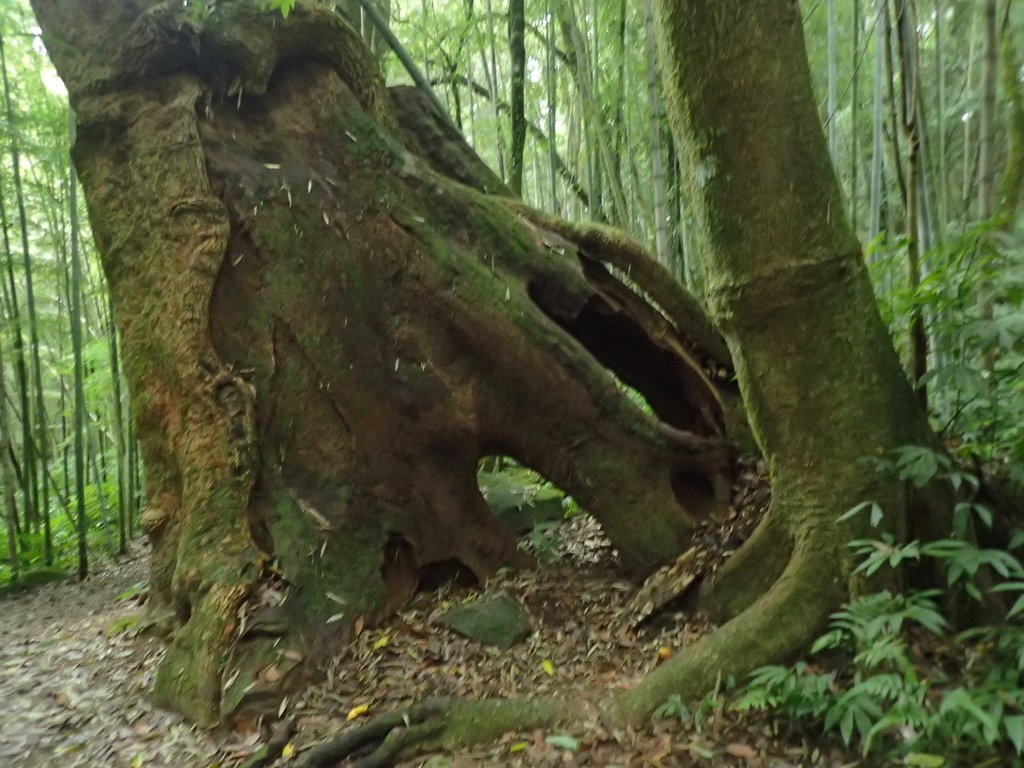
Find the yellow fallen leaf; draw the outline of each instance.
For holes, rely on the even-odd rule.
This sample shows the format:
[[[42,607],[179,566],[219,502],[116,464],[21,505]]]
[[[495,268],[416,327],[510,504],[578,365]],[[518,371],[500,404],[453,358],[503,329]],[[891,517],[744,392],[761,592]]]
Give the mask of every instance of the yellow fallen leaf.
[[[385,632],[374,644],[371,649],[375,651],[379,650],[387,646],[391,637]]]
[[[369,709],[369,704],[361,704],[352,708],[347,715],[346,720],[350,721],[366,713]]]
[[[671,658],[673,654],[673,652],[671,648],[667,646],[661,646],[658,651],[658,655],[660,660],[667,660]]]
[[[520,741],[513,744],[509,747],[509,753],[516,753],[524,751],[527,747],[528,743],[524,741]]]
[[[554,676],[555,672],[555,667],[553,662],[548,659],[544,659],[541,665],[544,672],[549,676]]]
[[[296,749],[294,743],[289,741],[282,750],[282,756],[287,759],[289,759],[295,755]]]

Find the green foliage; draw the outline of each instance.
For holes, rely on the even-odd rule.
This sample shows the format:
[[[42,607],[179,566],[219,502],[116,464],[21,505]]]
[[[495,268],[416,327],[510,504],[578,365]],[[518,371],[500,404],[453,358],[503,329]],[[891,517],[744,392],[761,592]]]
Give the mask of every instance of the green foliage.
[[[520,466],[509,460],[499,457],[481,462],[483,468],[478,472],[477,479],[482,495],[500,519],[511,529],[528,532],[520,546],[542,562],[556,562],[559,558],[559,528],[563,519],[580,512],[576,502],[535,472]]]
[[[627,385],[617,378],[616,379],[617,386],[630,402],[646,414],[650,416],[655,416],[656,414],[644,395],[634,388]]]
[[[0,595],[5,595],[12,592],[31,589],[45,585],[65,581],[70,577],[68,571],[63,568],[43,565],[35,565],[22,572],[17,582],[9,582],[0,586]]]
[[[740,710],[757,709],[776,709],[785,711],[798,718],[823,716],[828,709],[831,698],[830,690],[835,677],[835,673],[816,673],[805,661],[799,661],[791,668],[775,665],[764,666],[755,671],[737,706]]]
[[[579,747],[579,740],[572,736],[567,734],[554,734],[546,737],[546,742],[560,749],[568,751],[576,751]]]
[[[185,0],[184,4],[187,20],[193,24],[199,25],[213,13],[216,8],[217,0]],[[265,12],[278,12],[286,19],[296,6],[296,0],[250,0],[256,7]]]
[[[283,17],[287,18],[290,13],[294,8],[297,0],[268,0],[267,4],[270,9],[279,11]]]
[[[946,484],[956,500],[953,510],[954,534],[959,537],[967,536],[979,524],[987,528],[992,526],[992,513],[985,505],[978,502],[975,497],[980,488],[980,482],[975,475],[959,466],[944,452],[928,446],[903,446],[895,449],[893,458],[873,458],[866,460],[871,470],[883,476],[910,483],[919,490],[932,483]],[[854,506],[840,517],[840,521],[846,520],[870,509],[870,526],[878,527],[884,516],[881,508],[875,501],[865,501]]]
[[[70,332],[70,239],[71,217],[68,112],[66,92],[47,59],[26,0],[0,4],[0,20],[10,92],[11,119],[7,120],[7,103],[0,104],[0,192],[4,196],[9,248],[0,249],[5,275],[5,289],[0,334],[5,369],[6,409],[15,467],[22,478],[29,466],[35,470],[37,486],[45,484],[50,506],[30,521],[25,519],[26,504],[20,481],[16,489],[18,561],[23,575],[46,561],[42,517],[48,515],[53,531],[53,568],[72,571],[78,540],[72,521],[76,512],[74,497],[73,445],[74,373]],[[92,527],[87,535],[87,545],[97,554],[115,550],[117,537],[117,460],[114,436],[128,425],[115,417],[113,386],[121,372],[111,370],[107,298],[98,256],[89,231],[84,199],[79,195],[77,211],[83,271],[84,307],[82,313],[85,374],[82,380],[89,431],[85,441],[93,461],[86,469],[86,516]],[[23,361],[31,391],[34,362],[27,349],[32,327],[27,311],[29,277],[22,256],[21,205],[25,212],[25,230],[33,288],[44,419],[30,391],[27,418],[23,411],[18,363]],[[5,530],[0,530],[0,585],[12,577]],[[20,194],[13,181],[11,147],[16,144],[21,175]],[[45,430],[48,453],[44,460],[33,454],[40,428]],[[19,356],[16,345],[15,298],[19,307],[18,326],[25,348]],[[29,445],[22,430],[23,418],[34,426]]]
[[[557,501],[557,506],[563,507],[564,494],[554,486],[537,473],[527,468],[521,467],[508,460],[497,459],[489,468],[480,470],[477,475],[478,485],[484,498],[492,507],[500,510],[509,507],[536,506],[544,502]]]
[[[656,708],[652,714],[652,720],[677,719],[683,723],[691,723],[698,734],[714,716],[725,708],[727,701],[721,690],[722,686],[720,682],[710,691],[692,708],[686,704],[678,694],[671,694],[663,704]],[[733,687],[731,678],[727,687]]]
[[[692,717],[692,713],[690,709],[682,700],[681,696],[677,694],[673,694],[661,705],[654,710],[652,717],[656,720],[675,718],[683,722],[687,721]]]
[[[148,587],[148,581],[140,581],[118,594],[114,599],[118,601],[130,600],[137,597],[146,591]]]
[[[537,523],[521,546],[542,562],[550,563],[558,561],[561,557],[559,550],[560,539],[558,523]]]
[[[852,655],[849,667],[839,672],[818,672],[805,661],[789,667],[772,666],[758,669],[741,692],[738,709],[769,709],[790,717],[818,721],[826,731],[837,731],[844,743],[859,742],[863,753],[891,758],[921,752],[968,758],[985,755],[995,750],[1024,754],[1024,719],[1021,674],[1024,669],[1024,628],[1014,625],[976,630],[953,637],[953,649],[971,643],[972,666],[943,670],[909,649],[907,637],[934,644],[945,635],[946,621],[929,595],[894,596],[886,592],[861,598],[834,615],[831,630],[817,641],[812,652],[841,649]]]
[[[108,635],[114,635],[125,634],[131,636],[139,634],[147,625],[147,619],[142,613],[138,612],[121,617],[115,620],[107,630]]]
[[[954,436],[959,457],[1004,463],[1020,481],[1024,464],[1024,381],[1019,373],[1024,369],[1024,246],[1020,234],[994,220],[971,224],[922,256],[927,269],[916,292],[905,287],[905,239],[877,244],[871,255],[872,272],[879,294],[880,306],[893,331],[898,350],[906,351],[908,319],[916,312],[923,313],[933,354],[929,370],[918,386],[928,387],[933,415],[945,435]],[[980,311],[986,303],[991,307],[991,317]]]
[[[88,527],[87,543],[91,551],[114,555],[117,547],[116,520],[113,516],[116,508],[118,488],[115,481],[86,486],[86,500],[85,511]],[[77,526],[75,520],[77,511],[74,499],[68,499],[68,508],[64,509],[61,501],[54,499],[51,505],[50,514],[55,557],[53,568],[70,574],[76,568]],[[19,561],[23,571],[44,567],[43,537],[41,532],[23,531],[19,539]],[[10,563],[5,559],[0,559],[0,584],[11,580]],[[0,526],[0,554],[7,551],[6,531]],[[23,573],[19,581],[25,584],[27,574]]]
[[[978,601],[1002,593],[1018,596],[1001,625],[972,629],[949,638],[949,623],[940,606],[947,595],[938,590],[898,592],[886,590],[858,597],[832,616],[829,629],[809,650],[820,662],[801,661],[789,667],[773,666],[757,669],[742,690],[736,706],[741,710],[766,710],[819,723],[825,731],[836,731],[846,745],[857,741],[864,755],[903,759],[906,765],[944,765],[930,760],[935,757],[971,759],[994,753],[1024,755],[1024,628],[1019,621],[1024,608],[1024,568],[1010,551],[980,548],[965,537],[926,542],[899,542],[886,532],[878,538],[850,542],[861,563],[856,570],[868,576],[930,557],[944,567],[950,592],[961,587]],[[894,460],[879,463],[881,471],[895,471],[900,478],[919,487],[940,479],[961,493],[978,487],[977,479],[931,449],[909,448],[899,450]],[[979,503],[965,500],[958,532],[963,537],[969,524],[989,524],[992,515]],[[843,518],[869,511],[873,526],[881,522],[882,512],[870,501],[853,507]],[[845,658],[845,665],[829,670],[824,659]],[[1010,549],[1020,546],[1024,536],[1016,535]]]

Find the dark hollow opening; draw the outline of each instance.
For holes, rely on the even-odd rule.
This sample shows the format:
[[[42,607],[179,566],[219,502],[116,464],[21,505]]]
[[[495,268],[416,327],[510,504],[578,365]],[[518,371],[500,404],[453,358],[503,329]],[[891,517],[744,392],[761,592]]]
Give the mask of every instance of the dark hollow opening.
[[[676,498],[682,506],[693,511],[695,515],[702,519],[710,515],[713,510],[717,508],[715,490],[706,476],[692,472],[680,470],[673,473],[671,479],[672,489]]]
[[[581,308],[575,305],[560,286],[537,281],[528,284],[528,294],[537,307],[577,339],[597,360],[623,383],[641,395],[659,419],[678,429],[703,434],[710,431],[703,414],[689,402],[686,393],[692,384],[693,375],[675,353],[652,338],[638,322],[599,295],[592,295]],[[597,265],[588,268],[603,270],[602,280],[615,280],[604,268]]]

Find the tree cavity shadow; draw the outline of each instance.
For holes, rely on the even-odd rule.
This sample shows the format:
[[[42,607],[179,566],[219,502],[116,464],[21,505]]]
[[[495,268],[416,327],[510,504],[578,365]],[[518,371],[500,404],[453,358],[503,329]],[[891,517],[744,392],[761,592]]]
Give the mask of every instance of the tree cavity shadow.
[[[690,396],[695,386],[695,376],[675,351],[655,337],[651,329],[639,321],[632,310],[594,284],[595,291],[584,298],[551,281],[530,281],[527,287],[529,297],[542,312],[575,338],[598,362],[638,396],[630,397],[645,411],[652,412],[657,419],[677,429],[698,434],[708,434],[716,430]],[[613,276],[602,266],[581,258],[585,265],[584,276],[595,283],[614,285],[618,292],[631,294],[630,304],[647,304],[638,294]]]
[[[681,505],[685,505],[689,509],[700,519],[707,519],[720,505],[716,496],[715,490],[707,477],[699,473],[682,470],[676,470],[671,477],[671,484],[674,495]]]
[[[414,548],[403,536],[393,533],[388,538],[383,548],[383,559],[381,569],[381,576],[389,594],[410,596],[419,592],[433,592],[446,584],[470,587],[479,585],[479,581],[472,570],[457,558],[450,558],[439,561],[420,564],[416,562]]]

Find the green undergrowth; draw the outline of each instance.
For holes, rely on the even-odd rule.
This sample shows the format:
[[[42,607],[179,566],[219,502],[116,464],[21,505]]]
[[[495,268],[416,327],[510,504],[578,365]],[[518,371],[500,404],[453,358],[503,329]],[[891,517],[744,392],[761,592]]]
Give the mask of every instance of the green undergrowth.
[[[51,499],[50,518],[53,557],[51,562],[46,562],[44,547],[44,536],[41,522],[38,530],[29,530],[23,527],[18,537],[19,573],[15,580],[7,555],[8,547],[6,531],[0,527],[0,594],[27,589],[71,577],[76,573],[78,552],[77,510],[75,501],[69,498],[66,509],[60,500]],[[85,511],[87,522],[87,546],[92,560],[115,556],[118,551],[117,506],[117,481],[109,481],[102,484],[90,484],[86,486]]]
[[[868,246],[868,256],[881,312],[891,328],[895,346],[905,358],[909,353],[908,331],[912,317],[919,312],[926,322],[931,356],[928,373],[915,385],[928,389],[930,411],[936,428],[947,441],[965,449],[988,466],[997,466],[1021,483],[1024,479],[1024,366],[1024,230],[1003,228],[999,218],[978,222],[949,237],[922,255],[922,263],[929,265],[918,286],[912,288],[907,281],[906,240],[880,237]],[[980,312],[983,296],[991,300],[991,315]]]
[[[553,562],[559,559],[560,527],[564,520],[579,514],[580,510],[575,500],[532,469],[525,467],[506,457],[488,457],[481,460],[477,478],[479,488],[487,503],[503,522],[515,532],[524,534],[521,547],[542,562]]]
[[[992,526],[992,512],[977,500],[978,479],[955,465],[946,454],[913,446],[899,449],[889,460],[875,463],[875,471],[888,472],[919,487],[935,482],[947,483],[957,497],[952,536],[938,541],[898,541],[882,530],[886,512],[873,502],[860,503],[842,516],[867,515],[878,535],[849,543],[859,560],[857,573],[870,580],[891,575],[880,583],[898,583],[895,570],[936,563],[947,578],[943,589],[897,591],[886,589],[856,598],[833,615],[827,632],[814,643],[807,658],[788,666],[766,666],[754,671],[746,683],[731,692],[728,706],[738,713],[760,712],[799,722],[837,738],[875,764],[940,767],[965,765],[1024,766],[1024,568],[1017,556],[1024,547],[1024,530],[1012,533],[1005,549],[980,547],[976,534]],[[996,608],[995,622],[954,632],[950,607],[965,601]],[[702,708],[693,711],[678,700],[664,703],[655,716],[698,720]]]

